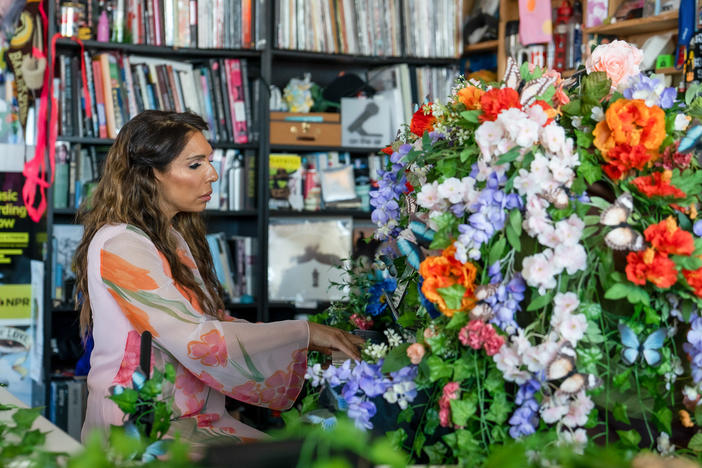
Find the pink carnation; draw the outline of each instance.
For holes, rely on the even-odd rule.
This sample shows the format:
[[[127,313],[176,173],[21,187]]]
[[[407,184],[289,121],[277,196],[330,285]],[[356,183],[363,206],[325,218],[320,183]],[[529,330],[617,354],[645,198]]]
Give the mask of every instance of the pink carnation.
[[[484,347],[485,351],[488,356],[493,356],[499,352],[504,343],[504,338],[496,333],[494,333],[492,337],[485,342]]]
[[[358,328],[362,330],[368,330],[372,328],[374,324],[373,320],[370,318],[366,318],[358,314],[354,314],[350,316],[350,322]]]
[[[468,346],[477,350],[483,345],[483,329],[485,325],[481,320],[473,320],[459,331],[459,339],[463,345]]]
[[[443,427],[450,427],[451,425],[450,410],[448,407],[440,407],[439,413],[440,425]]]
[[[460,389],[460,382],[448,382],[443,389],[443,396],[449,400],[453,400],[458,398],[458,392]]]

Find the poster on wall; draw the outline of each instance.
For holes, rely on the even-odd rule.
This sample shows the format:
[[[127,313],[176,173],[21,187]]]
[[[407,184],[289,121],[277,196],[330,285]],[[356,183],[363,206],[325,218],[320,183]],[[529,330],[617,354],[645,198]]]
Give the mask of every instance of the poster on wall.
[[[46,240],[46,223],[44,218],[37,224],[29,218],[21,196],[25,178],[22,173],[25,154],[33,154],[33,149],[20,145],[0,144],[0,195],[0,384],[6,385],[10,392],[28,405],[32,403],[32,379],[40,384],[42,379],[44,282],[44,268],[42,251]]]

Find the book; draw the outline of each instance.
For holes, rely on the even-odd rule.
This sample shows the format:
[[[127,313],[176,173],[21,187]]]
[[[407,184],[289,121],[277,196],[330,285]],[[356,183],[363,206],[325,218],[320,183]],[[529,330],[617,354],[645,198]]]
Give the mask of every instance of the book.
[[[300,179],[299,174],[302,168],[301,157],[296,154],[275,154],[271,153],[269,157],[269,209],[290,209],[294,203],[296,198],[302,199],[302,190],[301,183],[293,181]],[[298,173],[296,178],[293,174]]]

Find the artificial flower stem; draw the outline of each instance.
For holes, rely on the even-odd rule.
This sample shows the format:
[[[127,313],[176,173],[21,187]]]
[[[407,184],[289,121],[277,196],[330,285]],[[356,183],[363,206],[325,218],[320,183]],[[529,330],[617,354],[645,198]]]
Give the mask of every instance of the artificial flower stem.
[[[482,387],[480,383],[484,373],[482,373],[478,367],[477,358],[476,352],[472,352],[476,378],[476,383],[478,391],[479,404],[479,408],[484,408],[484,401]],[[479,416],[481,428],[480,432],[483,443],[487,446],[488,442],[485,435],[487,431],[486,423],[485,423],[483,411],[480,411],[480,416]]]
[[[648,421],[646,413],[646,408],[643,402],[641,395],[639,380],[638,375],[638,369],[634,366],[634,373],[637,391],[638,398],[640,407],[642,408],[642,412],[645,424],[650,441],[652,444],[655,440],[652,435],[652,433]]]
[[[412,452],[416,438],[418,433],[421,429],[426,419],[427,412],[430,406],[428,403],[427,405],[423,405],[424,409],[421,417],[417,426],[418,430],[415,432],[414,437],[412,441],[408,455],[409,456],[408,465],[412,458]],[[439,386],[435,384],[434,387],[434,391],[431,397],[428,401],[436,401],[436,397],[439,392]]]

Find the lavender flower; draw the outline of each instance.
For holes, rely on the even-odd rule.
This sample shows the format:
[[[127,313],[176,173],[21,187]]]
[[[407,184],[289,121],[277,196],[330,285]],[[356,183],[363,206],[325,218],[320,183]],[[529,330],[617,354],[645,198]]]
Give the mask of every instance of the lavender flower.
[[[649,77],[643,74],[640,74],[630,79],[628,88],[623,91],[624,98],[630,99],[645,99],[646,105],[651,106],[657,105],[663,109],[667,109],[672,107],[676,96],[676,91],[674,87],[666,88],[664,82],[660,79],[656,77]]]
[[[690,321],[691,327],[687,334],[687,342],[683,344],[683,349],[689,356],[691,360],[691,368],[693,381],[696,383],[702,382],[702,317],[696,314],[693,314]]]
[[[699,220],[695,222],[693,226],[693,231],[696,236],[701,237],[702,237],[702,220]]]
[[[515,439],[534,433],[539,420],[538,415],[539,405],[534,396],[541,386],[538,380],[534,379],[530,379],[519,387],[515,401],[520,407],[516,409],[509,421],[511,427],[509,432],[511,437]]]
[[[515,320],[515,313],[521,310],[520,304],[524,299],[526,289],[526,285],[520,273],[517,273],[507,282],[503,284],[498,262],[488,270],[492,284],[499,284],[494,294],[483,300],[493,309],[494,317],[489,321],[510,335],[514,333],[518,330],[518,325]]]
[[[390,156],[391,166],[389,171],[378,171],[381,177],[378,190],[370,192],[370,203],[374,208],[371,217],[372,221],[379,226],[375,236],[382,240],[396,236],[400,231],[397,225],[400,215],[400,211],[399,202],[401,194],[406,191],[406,186],[405,165],[401,159],[408,154],[412,147],[408,144],[404,144],[395,152]]]

